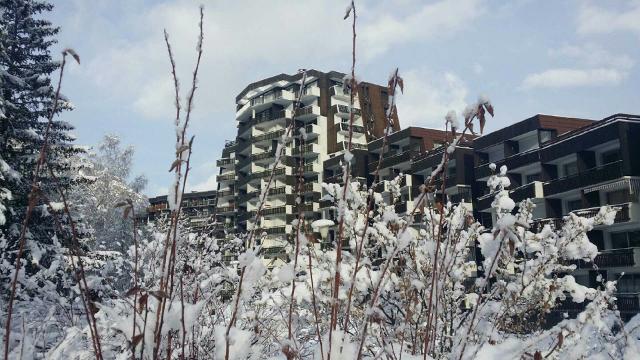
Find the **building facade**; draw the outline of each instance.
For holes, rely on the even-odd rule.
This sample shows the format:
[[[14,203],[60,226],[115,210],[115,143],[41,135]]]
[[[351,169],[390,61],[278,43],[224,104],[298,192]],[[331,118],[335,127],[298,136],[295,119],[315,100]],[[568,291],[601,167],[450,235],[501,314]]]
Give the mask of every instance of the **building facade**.
[[[183,193],[181,212],[185,218],[187,226],[192,230],[197,232],[214,230],[216,202],[217,202],[217,193],[214,189],[209,191]],[[170,211],[168,206],[167,195],[154,197],[149,199],[149,206],[147,209],[146,219],[149,221],[156,221],[169,215]]]
[[[517,202],[530,197],[535,205],[532,227],[537,230],[546,224],[556,228],[562,226],[563,218],[571,213],[586,217],[594,217],[602,205],[611,205],[619,208],[613,226],[598,226],[588,233],[589,240],[598,247],[599,253],[593,263],[577,262],[577,270],[571,273],[579,283],[593,287],[599,286],[599,279],[618,281],[617,305],[624,319],[640,312],[640,206],[638,194],[640,190],[640,144],[633,142],[640,137],[640,116],[616,114],[599,121],[594,121],[538,115],[477,139],[474,143],[476,159],[475,178],[476,209],[479,217],[490,225],[493,219],[489,208],[494,197],[486,192],[486,180],[491,173],[488,163],[495,163],[498,168],[504,164],[508,169],[507,175],[511,181],[510,196]],[[572,303],[567,303],[561,310],[581,310]]]
[[[324,161],[344,153],[348,143],[349,131],[353,134],[352,149],[366,149],[368,142],[382,135],[386,126],[385,109],[388,96],[386,87],[368,83],[360,83],[354,98],[354,107],[350,109],[350,92],[344,83],[345,74],[334,72],[308,71],[292,75],[281,74],[248,85],[236,98],[237,111],[236,115],[237,129],[236,138],[226,145],[219,160],[217,219],[226,226],[228,236],[245,233],[250,229],[257,229],[263,250],[262,254],[270,267],[285,258],[284,248],[293,233],[292,221],[301,210],[306,219],[320,219],[321,184],[325,175],[323,165]],[[275,169],[276,153],[289,126],[293,123],[293,141],[284,145],[284,153]],[[260,218],[256,219],[261,193],[272,174],[273,169],[273,179]],[[304,180],[303,195],[300,202],[296,201],[301,159],[304,165],[301,171]],[[352,111],[354,116],[353,127],[349,125]],[[394,131],[400,129],[396,118]],[[296,102],[301,91],[300,104]]]

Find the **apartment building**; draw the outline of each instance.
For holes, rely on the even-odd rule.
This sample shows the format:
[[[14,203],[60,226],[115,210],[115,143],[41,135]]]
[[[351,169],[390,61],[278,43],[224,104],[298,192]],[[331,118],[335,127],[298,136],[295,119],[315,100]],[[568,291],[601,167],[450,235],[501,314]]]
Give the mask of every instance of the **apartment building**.
[[[549,223],[553,227],[561,226],[562,218],[570,213],[588,217],[596,215],[601,205],[615,205],[620,209],[612,226],[599,226],[587,234],[600,251],[593,263],[577,262],[578,269],[573,273],[579,283],[597,287],[598,274],[607,280],[618,280],[618,307],[625,319],[640,310],[640,207],[638,196],[640,189],[640,146],[633,141],[640,138],[640,116],[616,114],[599,121],[593,121],[542,115],[538,115],[479,138],[474,143],[476,156],[475,179],[476,209],[481,219],[489,224],[492,220],[490,205],[493,199],[486,189],[486,180],[491,173],[488,164],[507,165],[507,174],[512,184],[509,195],[517,202],[530,197],[535,203],[533,228],[539,228]],[[579,310],[574,303],[566,303],[560,310]]]
[[[352,149],[366,149],[368,142],[382,135],[386,126],[385,110],[388,94],[385,87],[369,83],[360,83],[354,97],[354,107],[350,109],[350,91],[343,81],[345,74],[334,72],[324,72],[310,70],[305,73],[277,75],[248,85],[236,98],[236,120],[238,128],[236,138],[226,145],[218,162],[220,170],[218,177],[218,221],[228,225],[228,236],[232,238],[234,232],[241,234],[250,229],[260,229],[256,233],[263,248],[262,255],[268,266],[273,266],[285,257],[284,248],[293,232],[291,221],[297,217],[300,210],[308,220],[320,218],[321,183],[324,179],[323,161],[344,153],[348,143],[349,131],[353,133]],[[294,122],[294,140],[284,145],[284,153],[278,165],[273,171],[273,180],[260,217],[256,223],[256,214],[259,207],[259,196],[270,178],[278,147],[286,130]],[[300,164],[303,164],[304,192],[300,202],[296,202]],[[349,125],[352,112],[354,116],[353,127]],[[296,99],[301,90],[300,105]],[[396,118],[395,131],[400,129]]]
[[[214,231],[215,213],[217,198],[217,192],[213,189],[212,191],[192,192],[183,194],[182,207],[181,213],[186,217],[186,223],[190,229],[197,232],[202,231]],[[155,221],[167,216],[170,212],[167,200],[167,195],[154,197],[149,199],[150,206],[147,208],[146,219],[149,221]]]

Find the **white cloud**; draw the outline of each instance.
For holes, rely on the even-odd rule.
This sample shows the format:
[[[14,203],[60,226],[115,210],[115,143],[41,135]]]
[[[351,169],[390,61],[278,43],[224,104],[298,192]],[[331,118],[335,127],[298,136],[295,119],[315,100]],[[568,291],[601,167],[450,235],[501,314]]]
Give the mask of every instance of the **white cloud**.
[[[525,89],[538,88],[559,88],[568,87],[618,85],[627,75],[617,69],[607,68],[581,69],[563,68],[555,68],[528,75],[523,81],[522,86]]]
[[[193,185],[188,184],[186,191],[205,191],[216,190],[217,188],[217,181],[216,179],[217,175],[213,174],[203,181],[198,183],[196,183]]]
[[[634,63],[633,59],[629,56],[625,54],[613,54],[607,51],[600,46],[592,43],[584,45],[567,45],[557,49],[550,49],[549,53],[552,57],[561,58],[569,58],[574,59],[584,65],[592,67],[611,67],[623,70],[627,70],[633,67]]]
[[[468,94],[467,86],[458,76],[450,72],[439,74],[423,69],[417,69],[400,74],[404,78],[405,88],[404,94],[398,97],[397,103],[400,122],[401,127],[416,126],[442,128],[444,123],[444,118],[449,110],[456,110],[459,114],[466,105],[465,99]]]
[[[434,3],[424,4],[419,2],[410,5],[411,9],[406,16],[392,16],[390,11],[382,8],[378,14],[367,14],[370,18],[378,20],[364,24],[358,33],[361,39],[361,48],[363,49],[365,58],[371,58],[386,52],[395,45],[439,37],[445,37],[463,28],[483,13],[482,2],[478,0],[442,0]]]
[[[588,44],[584,45],[568,45],[555,49],[549,49],[548,54],[557,61],[568,63],[567,67],[556,67],[527,75],[521,85],[521,89],[544,88],[562,88],[592,86],[609,86],[618,85],[628,77],[629,72],[634,65],[632,58],[624,54],[612,54],[596,44]]]
[[[591,4],[583,3],[580,7],[577,20],[577,29],[580,34],[601,34],[622,31],[629,31],[640,35],[640,6],[640,1],[628,1],[622,8],[614,10]]]

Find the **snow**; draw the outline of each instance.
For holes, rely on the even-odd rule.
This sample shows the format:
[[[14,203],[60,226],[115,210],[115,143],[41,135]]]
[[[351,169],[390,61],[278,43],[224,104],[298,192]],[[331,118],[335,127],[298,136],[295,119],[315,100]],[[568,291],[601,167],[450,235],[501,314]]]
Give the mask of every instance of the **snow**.
[[[311,225],[311,226],[314,230],[315,231],[319,231],[321,228],[334,226],[335,224],[332,220],[324,219],[318,219],[320,220],[315,220]]]

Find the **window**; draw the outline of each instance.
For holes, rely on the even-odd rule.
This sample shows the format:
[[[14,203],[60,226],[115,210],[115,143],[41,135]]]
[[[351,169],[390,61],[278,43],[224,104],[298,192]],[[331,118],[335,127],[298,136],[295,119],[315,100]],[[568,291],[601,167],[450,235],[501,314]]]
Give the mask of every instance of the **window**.
[[[619,278],[617,285],[619,293],[636,293],[640,292],[640,274],[629,274],[625,273],[624,275],[620,274],[616,274],[616,278]]]
[[[629,202],[629,196],[628,192],[625,188],[620,190],[612,191],[613,192],[608,192],[606,195],[607,204],[609,205],[618,204]]]
[[[617,149],[605,152],[601,155],[602,164],[606,164],[614,162],[620,160],[620,155],[618,149]]]
[[[540,173],[534,173],[536,174],[532,174],[526,175],[526,179],[525,184],[531,183],[535,181],[540,181],[541,175]]]
[[[438,142],[434,141],[433,144],[433,149],[436,149],[442,146],[443,144],[442,142]]]
[[[611,240],[612,248],[616,249],[634,247],[640,247],[640,231],[633,231],[631,232],[625,232],[613,233],[609,236],[611,236]]]
[[[582,207],[582,201],[581,199],[577,199],[575,200],[571,200],[567,201],[567,208],[568,212],[569,212],[583,208]]]
[[[550,130],[540,130],[540,143],[542,144],[549,141],[553,139],[554,135],[554,131]]]
[[[574,162],[563,165],[564,175],[565,176],[571,176],[577,174],[578,172],[577,162],[574,161]]]

